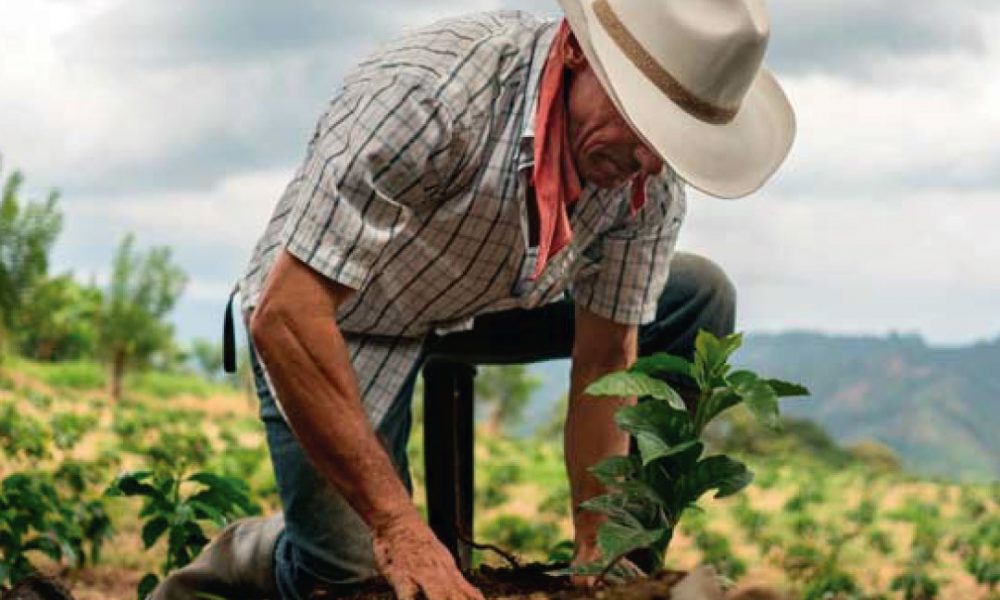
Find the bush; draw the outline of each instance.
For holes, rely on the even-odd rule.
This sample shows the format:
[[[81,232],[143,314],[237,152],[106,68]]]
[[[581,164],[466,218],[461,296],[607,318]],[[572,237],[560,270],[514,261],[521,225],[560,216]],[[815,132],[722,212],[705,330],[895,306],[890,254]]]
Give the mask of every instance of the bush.
[[[98,364],[87,361],[71,361],[56,363],[42,363],[23,361],[18,364],[17,368],[32,377],[52,387],[80,390],[91,389],[102,389],[106,387],[106,377],[104,371]]]
[[[531,522],[519,516],[511,515],[502,515],[487,523],[482,530],[483,539],[504,549],[516,552],[547,552],[556,543],[558,536],[558,527],[552,523],[543,523]]]
[[[165,399],[183,395],[189,395],[203,398],[219,393],[228,393],[232,389],[211,382],[198,375],[182,373],[167,373],[155,371],[145,371],[132,374],[128,377],[126,385],[130,391],[155,397],[161,399]]]

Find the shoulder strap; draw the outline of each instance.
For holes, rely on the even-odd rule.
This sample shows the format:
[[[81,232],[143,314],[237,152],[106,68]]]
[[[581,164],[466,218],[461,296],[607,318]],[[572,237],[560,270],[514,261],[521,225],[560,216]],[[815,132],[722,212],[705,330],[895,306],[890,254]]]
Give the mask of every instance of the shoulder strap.
[[[236,348],[235,331],[233,313],[233,304],[234,298],[239,286],[237,284],[233,289],[229,295],[224,314],[223,333],[223,368],[226,373],[236,373],[237,368],[236,361]]]

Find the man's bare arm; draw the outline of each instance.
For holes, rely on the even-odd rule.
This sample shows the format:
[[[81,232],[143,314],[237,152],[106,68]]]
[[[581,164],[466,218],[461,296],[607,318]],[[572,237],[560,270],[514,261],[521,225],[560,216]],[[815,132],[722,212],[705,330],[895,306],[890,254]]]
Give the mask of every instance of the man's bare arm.
[[[579,503],[605,492],[604,488],[586,469],[608,456],[628,454],[628,436],[617,427],[613,419],[614,412],[622,406],[634,403],[635,397],[612,398],[587,396],[583,392],[589,384],[607,373],[629,367],[637,358],[637,327],[615,323],[578,307],[575,316],[575,329],[569,402],[564,441],[566,465],[570,481],[578,560],[591,560],[596,557],[596,531],[604,517],[598,514],[577,510]]]
[[[267,278],[260,302],[251,319],[250,331],[255,346],[265,365],[290,426],[314,466],[331,482],[372,529],[375,554],[379,567],[403,598],[413,597],[421,590],[430,598],[482,598],[461,576],[448,552],[439,544],[414,507],[387,454],[362,409],[356,378],[345,342],[335,320],[336,310],[354,291],[322,276],[286,252],[282,252]]]

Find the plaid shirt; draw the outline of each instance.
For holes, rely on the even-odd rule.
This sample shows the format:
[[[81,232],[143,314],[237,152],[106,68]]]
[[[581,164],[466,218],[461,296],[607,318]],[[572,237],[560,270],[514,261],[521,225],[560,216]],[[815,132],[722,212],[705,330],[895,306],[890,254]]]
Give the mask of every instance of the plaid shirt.
[[[529,308],[559,300],[569,290],[575,303],[607,319],[632,325],[653,319],[685,210],[683,186],[669,168],[647,182],[647,202],[640,211],[630,215],[628,186],[606,191],[587,185],[571,213],[573,240],[550,260],[538,279],[531,281],[537,251],[530,245],[526,190],[532,173],[534,121],[539,79],[557,24],[517,12],[493,12],[449,20],[411,33],[381,49],[350,72],[316,128],[304,160],[280,200],[240,283],[244,318],[255,307],[268,271],[282,247],[323,275],[357,291],[335,315],[349,347],[366,413],[378,425],[418,360],[424,335],[471,328],[475,315],[515,308]]]

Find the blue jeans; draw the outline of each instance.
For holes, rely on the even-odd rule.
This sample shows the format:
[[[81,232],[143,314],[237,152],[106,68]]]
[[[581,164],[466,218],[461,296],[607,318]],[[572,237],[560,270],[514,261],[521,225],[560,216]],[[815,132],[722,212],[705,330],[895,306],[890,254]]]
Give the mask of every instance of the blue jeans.
[[[314,469],[280,414],[264,382],[258,362],[251,352],[264,425],[286,523],[275,550],[275,577],[283,600],[305,599],[314,587],[355,583],[376,575],[368,528],[335,489]],[[427,338],[422,359],[441,358],[478,364],[526,363],[570,356],[574,330],[574,308],[569,299],[530,310],[514,310],[477,316],[473,330]],[[685,356],[693,356],[694,340],[699,328],[721,336],[733,332],[735,320],[735,289],[722,270],[711,261],[690,253],[678,253],[672,262],[670,278],[660,298],[655,321],[639,328],[640,354],[664,352]],[[420,364],[414,367],[397,398],[377,430],[402,480],[410,487],[406,448],[411,422],[410,404]]]

